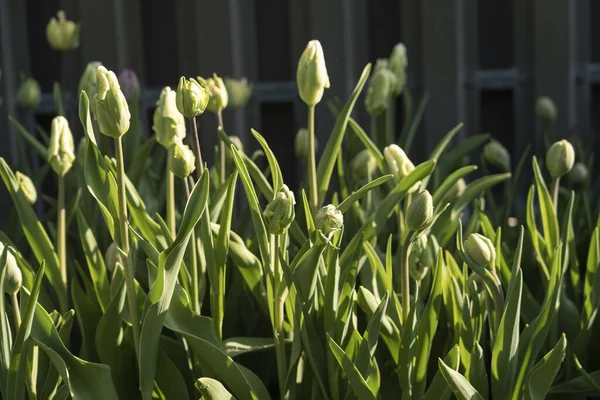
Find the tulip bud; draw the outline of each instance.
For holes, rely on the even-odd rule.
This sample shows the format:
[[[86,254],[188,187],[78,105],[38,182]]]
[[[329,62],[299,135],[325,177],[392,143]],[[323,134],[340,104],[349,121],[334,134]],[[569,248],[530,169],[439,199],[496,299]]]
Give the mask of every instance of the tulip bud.
[[[29,176],[17,171],[15,175],[18,182],[20,190],[24,195],[27,200],[30,204],[34,204],[37,199],[37,193],[36,188]]]
[[[179,112],[188,118],[194,118],[204,112],[209,102],[209,91],[206,83],[201,77],[197,80],[193,78],[187,79],[185,77],[181,77],[178,86],[176,96],[176,102]]]
[[[343,225],[343,216],[342,212],[333,205],[329,203],[329,205],[322,207],[317,213],[315,217],[315,223],[316,229],[320,230],[324,234],[328,234],[333,233],[341,229]]]
[[[12,295],[18,293],[22,285],[22,274],[20,269],[18,266],[14,255],[7,250],[7,261],[5,266],[6,270],[4,285],[4,291],[8,294]]]
[[[22,83],[18,91],[17,98],[19,105],[23,108],[28,109],[32,109],[38,106],[41,98],[41,89],[39,83],[35,79],[31,78],[26,78]]]
[[[415,197],[408,208],[406,218],[406,224],[411,231],[415,231],[427,225],[433,216],[433,202],[432,197],[427,190],[423,190]]]
[[[84,90],[90,100],[90,109],[93,115],[95,115],[95,101],[94,101],[96,93],[97,83],[96,75],[98,67],[102,64],[98,61],[95,61],[88,63],[80,79],[78,89],[79,93]]]
[[[122,266],[124,266],[124,261],[122,253],[119,250],[116,243],[112,242],[109,246],[105,254],[105,265],[110,272],[113,272],[118,262]]]
[[[561,140],[555,143],[548,149],[546,160],[546,165],[552,178],[556,179],[561,177],[568,173],[573,167],[575,159],[575,152],[571,143],[566,140]]]
[[[232,142],[238,151],[243,152],[244,148],[243,144],[240,138],[236,136],[230,136],[229,138]],[[227,145],[225,151],[226,164],[229,165],[233,165],[234,162],[231,148]]]
[[[451,187],[447,193],[446,197],[447,201],[452,202],[456,201],[456,199],[457,199],[462,196],[462,195],[466,189],[467,185],[466,181],[462,178],[459,179],[459,180],[455,182],[453,186]]]
[[[129,129],[131,116],[127,102],[122,92],[117,78],[113,71],[109,71],[103,66],[99,66],[96,73],[97,85],[97,92],[95,96],[95,118],[98,123],[100,131],[105,135],[115,138],[123,136]]]
[[[267,206],[263,214],[267,222],[269,231],[271,234],[278,235],[282,234],[289,228],[295,217],[295,198],[293,192],[285,185],[283,185],[282,189],[276,193],[275,197]]]
[[[486,267],[491,265],[492,269],[495,261],[495,247],[490,239],[478,233],[472,233],[464,243],[464,250],[467,256],[480,267]]]
[[[157,107],[153,115],[153,129],[156,134],[156,138],[157,142],[167,149],[177,142],[182,140],[186,135],[185,118],[178,110],[176,102],[176,92],[167,86],[162,91],[159,99],[157,103]]]
[[[51,133],[48,151],[48,161],[51,165],[53,169],[58,175],[63,176],[69,171],[75,158],[73,137],[67,120],[61,116],[57,116],[52,120],[51,129]]]
[[[365,149],[357,154],[352,161],[350,165],[352,174],[354,177],[358,179],[367,177],[375,171],[377,167],[377,163],[375,159],[372,155],[369,150]]]
[[[56,13],[56,18],[51,18],[46,29],[46,34],[48,42],[53,49],[61,51],[66,51],[76,49],[79,45],[79,24],[66,19],[66,15],[64,11],[61,10]]]
[[[576,162],[570,172],[567,175],[567,177],[572,186],[577,189],[584,189],[589,183],[589,171],[586,165],[581,162]]]
[[[548,123],[551,123],[555,121],[557,116],[557,111],[556,106],[554,102],[550,97],[546,96],[542,96],[537,99],[535,107],[535,112],[538,117],[542,120]]]
[[[186,145],[177,140],[169,149],[168,158],[170,172],[171,171],[178,177],[183,179],[190,175],[195,169],[195,157],[193,151]]]
[[[499,142],[495,140],[491,140],[484,148],[483,153],[486,162],[495,167],[499,168],[503,171],[508,172],[511,170],[511,158],[510,154],[504,146]]]
[[[384,157],[389,170],[395,177],[397,183],[398,183],[415,169],[414,165],[403,150],[398,146],[394,144],[384,147]],[[418,189],[420,182],[418,182],[409,189],[410,194]]]
[[[428,248],[428,241],[426,235],[420,235],[413,244],[410,251],[408,260],[410,277],[418,281],[422,280],[427,273],[429,267],[431,266]]]
[[[126,101],[130,104],[139,101],[140,91],[140,84],[138,78],[136,74],[133,70],[129,69],[124,69],[119,73],[118,80],[122,91],[125,97]]]
[[[231,108],[241,108],[245,107],[249,100],[252,94],[252,85],[249,84],[246,78],[242,78],[238,80],[230,78],[225,78],[224,82],[227,92],[229,101],[228,102],[228,106]]]
[[[306,163],[308,159],[310,149],[309,146],[309,133],[306,128],[302,128],[298,130],[295,139],[294,147],[295,149],[295,153],[302,163]],[[315,136],[315,151],[319,150],[318,149],[318,142]]]
[[[300,97],[308,106],[313,106],[320,102],[322,98],[325,88],[330,88],[330,83],[326,68],[323,50],[318,40],[313,40],[308,43],[298,62],[297,77],[297,84]]]
[[[396,78],[393,92],[396,97],[401,94],[406,84],[406,70],[408,63],[406,49],[405,45],[403,43],[399,43],[394,46],[388,62],[388,67],[394,74]]]
[[[228,103],[228,93],[222,78],[218,77],[215,73],[213,77],[206,80],[207,87],[210,95],[209,100],[207,107],[208,110],[214,113],[218,113],[227,107]]]
[[[388,107],[390,99],[396,86],[396,77],[392,71],[386,67],[381,66],[376,68],[370,81],[365,100],[365,106],[368,113],[372,116],[377,116],[384,112]],[[379,66],[384,64],[378,62]]]

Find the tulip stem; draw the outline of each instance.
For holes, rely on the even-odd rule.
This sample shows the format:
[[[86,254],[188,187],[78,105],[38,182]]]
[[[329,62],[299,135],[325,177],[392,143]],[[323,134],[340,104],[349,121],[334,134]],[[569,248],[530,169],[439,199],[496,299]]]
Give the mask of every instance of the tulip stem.
[[[403,322],[407,324],[408,317],[410,310],[410,285],[409,262],[409,248],[413,235],[412,231],[408,233],[402,248],[402,256],[401,271],[402,275],[401,290],[402,303],[403,315]]]
[[[274,295],[273,302],[274,322],[273,324],[276,349],[276,353],[278,377],[281,399],[285,398],[287,369],[287,359],[285,345],[285,333],[283,327],[285,298],[286,294],[284,293],[285,287],[282,283],[282,273],[279,260],[280,239],[280,235],[273,235],[272,257],[273,261],[274,281],[273,287]]]
[[[226,169],[225,156],[225,143],[221,139],[220,144],[220,182],[222,186],[225,182]],[[218,129],[224,130],[224,127],[222,113],[222,109],[217,112],[218,125]]]
[[[12,303],[13,313],[15,324],[16,331],[18,331],[20,327],[21,323],[21,316],[19,306],[19,302],[17,297],[17,293],[16,292],[12,294]]]
[[[127,208],[125,186],[125,176],[122,137],[117,137],[115,140],[115,150],[117,162],[118,205],[119,209],[119,219],[121,246],[121,250],[128,256],[124,261],[124,272],[129,309],[133,332],[136,355],[139,354],[140,330],[140,324],[135,287],[135,280],[133,271],[129,256],[129,235],[127,219]]]
[[[58,179],[58,204],[57,227],[57,246],[60,269],[61,279],[64,286],[65,294],[67,297],[67,278],[66,255],[66,219],[65,196],[65,180],[64,176],[59,174]]]
[[[388,142],[383,145],[387,145],[395,143],[395,133],[396,111],[396,97],[391,97],[388,103],[388,107],[386,111],[386,142]]]
[[[315,113],[315,105],[308,105],[308,118],[309,148],[308,171],[309,186],[310,200],[310,204],[313,214],[316,214],[318,206],[317,176],[316,171],[315,137],[314,121]],[[274,190],[279,190],[279,188],[274,188]]]
[[[560,184],[560,177],[558,177],[553,179],[552,184],[552,195],[554,210],[555,208],[555,212],[558,216],[558,199]]]
[[[172,239],[174,240],[176,233],[175,203],[175,181],[173,171],[172,173],[167,165],[166,178],[166,203],[167,219],[167,223]]]
[[[192,128],[192,143],[195,155],[196,163],[196,167],[199,178],[203,172],[204,168],[201,152],[198,133],[197,125],[195,117],[191,118]]]
[[[197,314],[200,314],[200,300],[198,267],[197,252],[197,247],[195,232],[195,228],[191,234],[191,241],[190,258],[192,281],[192,302],[194,310]],[[189,186],[187,178],[183,178],[183,184],[185,193],[186,203],[189,198],[190,194]]]

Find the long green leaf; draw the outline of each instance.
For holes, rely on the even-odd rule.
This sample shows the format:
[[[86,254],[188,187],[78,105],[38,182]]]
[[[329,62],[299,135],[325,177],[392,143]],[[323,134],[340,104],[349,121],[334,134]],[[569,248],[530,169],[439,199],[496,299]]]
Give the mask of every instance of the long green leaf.
[[[365,400],[375,400],[376,393],[372,392],[366,381],[352,361],[344,351],[329,335],[327,338],[330,350],[331,350],[339,364],[342,368],[347,376],[351,387],[358,399]]]
[[[467,380],[463,375],[449,367],[440,359],[438,359],[439,368],[446,381],[457,398],[459,400],[483,400],[483,398],[471,384]]]
[[[561,337],[555,347],[549,352],[548,352],[540,362],[534,366],[530,374],[529,381],[529,394],[531,400],[541,400],[545,399],[548,393],[565,356],[567,342],[565,334],[562,334]]]
[[[199,378],[195,384],[196,388],[200,391],[203,400],[235,400],[235,397],[232,396],[219,381],[211,378]]]

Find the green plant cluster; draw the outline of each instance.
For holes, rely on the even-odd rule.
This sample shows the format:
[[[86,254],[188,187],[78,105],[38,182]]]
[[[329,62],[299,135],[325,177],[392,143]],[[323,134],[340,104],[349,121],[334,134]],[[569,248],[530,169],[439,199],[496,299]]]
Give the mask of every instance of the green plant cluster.
[[[387,59],[365,67],[348,100],[329,102],[336,122],[317,158],[314,112],[330,84],[324,51],[318,41],[310,41],[299,60],[297,78],[299,95],[308,108],[307,128],[300,131],[294,145],[307,173],[301,188],[288,187],[272,149],[259,133],[252,130],[253,144],[226,135],[222,110],[246,105],[252,90],[245,80],[182,77],[176,89],[164,88],[153,115],[151,139],[145,139],[140,119],[139,84],[131,70],[117,76],[99,63],[91,63],[81,78],[77,122],[66,114],[59,83],[54,87],[58,114],[48,132],[30,130],[11,118],[24,141],[46,164],[35,170],[23,162],[18,173],[0,158],[0,174],[15,208],[8,231],[0,233],[0,352],[0,391],[2,399],[191,399],[452,399],[507,399],[582,398],[600,395],[600,369],[597,314],[600,303],[600,222],[588,203],[589,157],[565,139],[550,145],[556,110],[551,100],[545,97],[537,110],[548,146],[542,162],[526,150],[516,165],[503,145],[483,133],[457,143],[460,124],[447,133],[424,162],[416,164],[409,157],[427,101],[424,97],[415,109],[405,85],[408,62],[405,46],[398,44]],[[79,28],[62,13],[47,26],[51,45],[62,52],[77,47]],[[214,112],[218,144],[214,167],[205,165],[195,120]],[[372,122],[368,132],[351,117],[363,100]],[[55,181],[58,192],[37,195],[42,181]],[[402,98],[403,126],[397,129],[395,111]],[[71,131],[85,133],[77,147]],[[254,145],[261,149],[251,155],[243,150]],[[41,203],[46,212],[35,213]]]

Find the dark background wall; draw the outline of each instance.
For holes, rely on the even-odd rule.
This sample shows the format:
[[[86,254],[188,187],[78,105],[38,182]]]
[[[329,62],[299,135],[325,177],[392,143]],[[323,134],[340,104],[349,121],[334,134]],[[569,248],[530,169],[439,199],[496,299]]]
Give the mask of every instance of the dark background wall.
[[[462,137],[488,131],[518,154],[525,144],[536,139],[537,129],[533,108],[536,96],[549,95],[556,101],[559,113],[557,136],[567,136],[573,126],[583,135],[600,125],[600,67],[600,27],[590,21],[600,15],[600,3],[592,0],[376,0],[20,0],[0,0],[0,68],[3,72],[0,90],[4,103],[0,109],[0,156],[16,161],[15,133],[6,120],[7,114],[18,115],[15,97],[19,73],[23,72],[38,79],[45,93],[42,103],[35,113],[37,122],[45,124],[54,114],[51,92],[53,82],[60,78],[71,94],[72,120],[76,121],[74,95],[79,77],[87,62],[100,59],[109,69],[134,68],[144,85],[143,105],[149,117],[162,85],[176,86],[179,75],[208,75],[215,71],[224,76],[247,77],[255,86],[254,99],[246,110],[226,113],[225,122],[227,133],[248,137],[248,128],[253,127],[263,133],[282,160],[286,179],[297,180],[303,172],[291,156],[295,131],[304,124],[306,112],[295,91],[296,63],[307,41],[316,37],[323,45],[332,86],[324,99],[348,96],[366,63],[388,55],[398,41],[406,43],[409,60],[409,90],[417,98],[427,91],[430,99],[413,157],[418,160],[432,148],[440,137],[459,122],[466,122]],[[62,7],[70,20],[81,21],[81,47],[63,58],[46,43],[45,28],[48,21]],[[317,111],[317,131],[323,143],[334,122],[324,103]],[[206,115],[201,118],[204,146],[214,143],[214,116]],[[367,124],[365,113],[358,111],[358,119]]]

